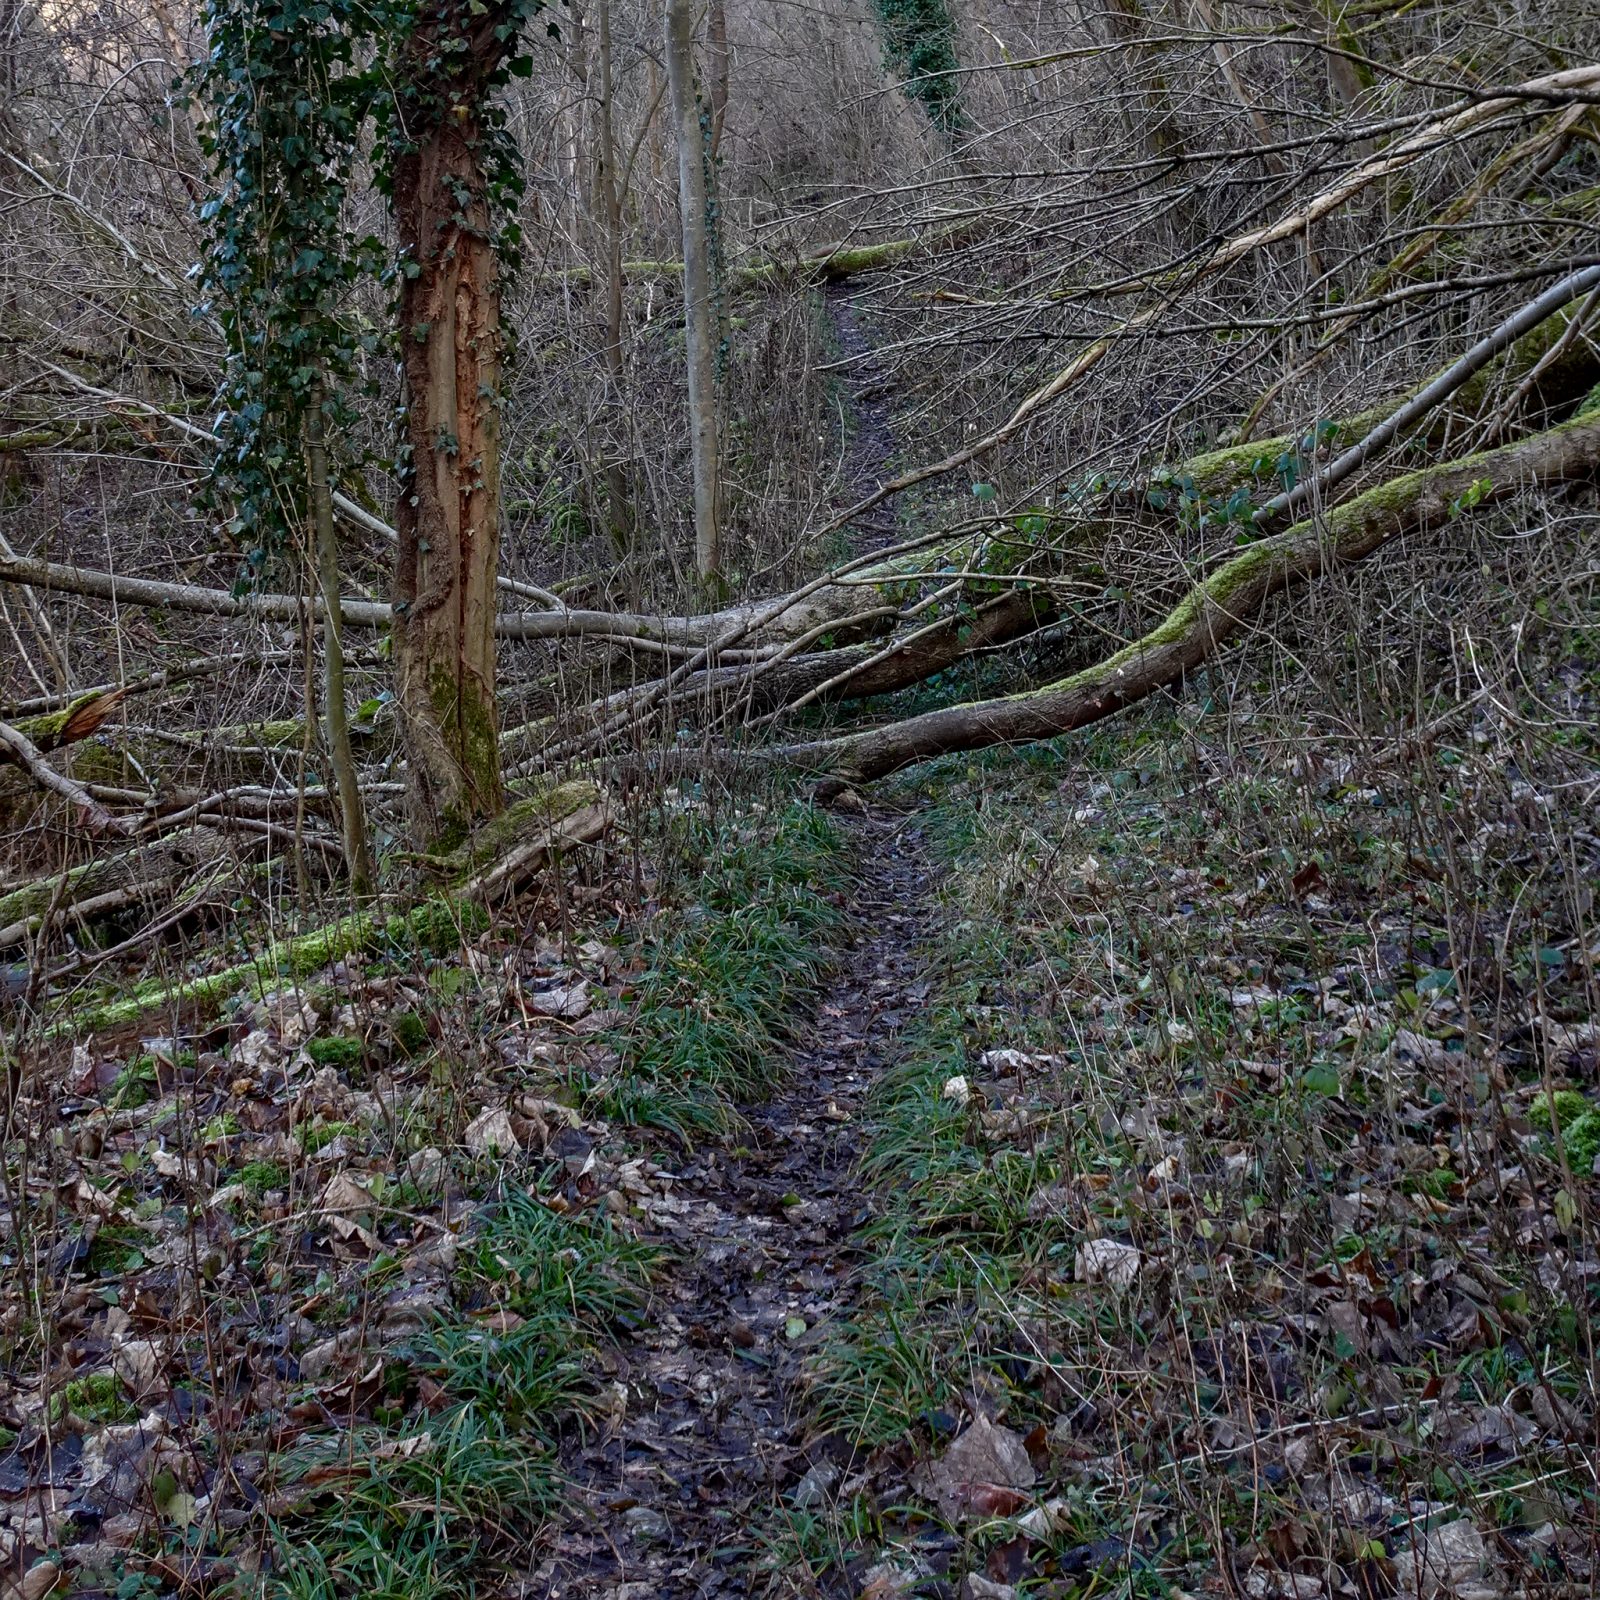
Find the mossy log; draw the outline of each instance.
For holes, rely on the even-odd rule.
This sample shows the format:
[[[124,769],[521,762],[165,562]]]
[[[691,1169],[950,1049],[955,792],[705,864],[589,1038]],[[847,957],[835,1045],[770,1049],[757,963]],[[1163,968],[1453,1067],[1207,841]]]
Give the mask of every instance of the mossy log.
[[[824,776],[824,790],[875,778],[945,753],[1047,739],[1100,720],[1138,701],[1200,666],[1254,618],[1272,594],[1366,558],[1401,536],[1435,529],[1448,521],[1470,489],[1476,503],[1488,503],[1533,488],[1592,476],[1600,464],[1600,416],[1589,415],[1499,449],[1421,469],[1370,489],[1314,522],[1303,522],[1249,547],[1194,587],[1155,629],[1094,666],[1036,690],[1010,697],[958,705],[846,737],[797,745],[776,753],[789,764]]]
[[[583,779],[541,787],[525,796],[454,854],[425,864],[425,877],[440,884],[440,891],[407,909],[392,899],[343,916],[303,934],[271,942],[247,960],[176,983],[162,977],[148,980],[119,996],[76,1011],[52,1027],[55,1036],[121,1028],[159,1010],[207,1008],[241,992],[254,997],[307,978],[341,958],[415,936],[429,943],[440,926],[461,927],[462,908],[502,895],[564,849],[600,838],[612,819],[608,798],[598,786]]]
[[[866,244],[834,244],[793,257],[730,264],[725,275],[729,286],[736,291],[750,291],[794,284],[841,281],[851,277],[883,271],[908,260],[959,248],[989,230],[990,222],[980,215],[917,235]],[[632,282],[655,280],[682,281],[683,261],[634,259],[621,262],[624,280]],[[536,281],[547,285],[579,285],[591,283],[597,275],[588,266],[579,266],[546,274]]]
[[[81,864],[21,886],[0,896],[0,949],[13,947],[31,936],[54,906],[62,915],[70,915],[73,908],[146,886],[179,885],[195,881],[223,862],[229,854],[228,842],[218,830],[197,826],[171,838],[115,851],[106,851]]]

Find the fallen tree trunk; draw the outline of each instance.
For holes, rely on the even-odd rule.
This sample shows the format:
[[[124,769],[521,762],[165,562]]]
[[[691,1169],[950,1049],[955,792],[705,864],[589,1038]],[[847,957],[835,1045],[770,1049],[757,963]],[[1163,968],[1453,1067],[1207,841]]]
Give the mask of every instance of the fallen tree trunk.
[[[199,826],[170,839],[137,844],[122,850],[102,852],[85,863],[0,894],[0,950],[22,943],[38,931],[48,917],[103,914],[137,902],[147,890],[153,895],[180,883],[199,881],[228,858],[227,841],[219,831]]]
[[[511,759],[527,758],[513,772],[528,772],[540,764],[535,745],[542,734],[552,746],[560,739],[592,734],[635,712],[633,727],[647,726],[656,718],[670,725],[682,719],[701,726],[777,713],[808,699],[858,700],[906,689],[974,655],[1023,638],[1055,618],[1058,612],[1048,588],[1017,588],[970,609],[964,608],[902,640],[879,645],[869,643],[798,655],[779,661],[700,669],[662,692],[663,679],[610,694],[571,716],[541,718],[505,733],[505,755]]]
[[[1160,625],[1099,664],[1040,689],[1001,699],[959,705],[837,739],[793,745],[774,753],[784,763],[824,776],[823,793],[882,776],[942,754],[1051,738],[1110,716],[1197,668],[1246,625],[1275,593],[1366,558],[1403,535],[1428,531],[1448,521],[1470,490],[1476,504],[1505,498],[1527,488],[1589,477],[1600,463],[1600,416],[1589,415],[1496,450],[1423,469],[1372,488],[1324,516],[1252,545],[1193,588]]]
[[[736,606],[699,616],[676,617],[562,608],[543,612],[501,614],[496,620],[496,635],[509,640],[645,641],[693,650],[713,646],[730,633],[740,641],[778,643],[824,625],[843,627],[882,602],[883,594],[963,557],[974,541],[941,536],[941,541],[919,540],[877,559],[856,561],[786,597]],[[236,594],[228,590],[153,580],[0,553],[0,583],[202,615],[294,622],[323,616],[320,600],[273,594]],[[393,621],[392,608],[384,602],[344,598],[339,606],[344,623],[349,627],[387,628]]]
[[[786,284],[829,283],[884,270],[916,257],[959,248],[989,231],[990,221],[979,213],[924,233],[875,243],[855,244],[844,242],[824,246],[793,257],[730,263],[726,270],[727,286],[736,291],[764,289]],[[624,281],[681,281],[684,270],[683,261],[635,259],[621,262]],[[582,265],[545,273],[533,281],[545,285],[581,285],[593,281],[594,272]]]
[[[309,932],[271,943],[246,962],[179,983],[160,977],[138,985],[124,996],[71,1013],[49,1029],[50,1036],[75,1035],[128,1025],[159,1009],[213,1005],[242,990],[257,998],[287,983],[306,978],[338,959],[376,946],[384,936],[402,937],[409,921],[392,901],[337,919]],[[605,792],[589,781],[577,780],[543,788],[523,798],[461,851],[434,864],[433,873],[449,885],[439,896],[422,902],[421,910],[436,905],[447,918],[465,901],[481,903],[503,896],[565,850],[600,839],[611,823],[612,811]]]

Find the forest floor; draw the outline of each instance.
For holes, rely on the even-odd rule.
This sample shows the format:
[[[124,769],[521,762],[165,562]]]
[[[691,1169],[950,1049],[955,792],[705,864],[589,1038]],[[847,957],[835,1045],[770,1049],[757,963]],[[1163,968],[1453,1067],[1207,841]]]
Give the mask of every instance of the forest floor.
[[[1563,903],[1594,878],[1593,837],[1569,825],[1570,859],[1517,820],[1530,800],[1489,719],[1444,747],[1432,791],[1371,752],[1309,780],[1258,713],[1254,743],[1208,697],[1157,707],[1083,746],[935,766],[862,813],[788,804],[667,820],[653,915],[607,931],[617,880],[499,923],[411,927],[298,985],[115,1047],[64,1043],[30,1088],[8,1172],[16,1226],[7,1263],[0,1508],[18,1594],[159,1595],[261,1586],[275,1595],[962,1597],[1214,1594],[1227,1600],[1469,1600],[1588,1591],[1595,1557],[1595,1165],[1600,1117],[1594,926]],[[1451,818],[1499,842],[1469,863]]]
[[[664,796],[654,818],[493,919],[434,901],[335,964],[108,1037],[66,1025],[31,1054],[3,1164],[8,1245],[0,1272],[0,1594],[333,1596],[630,1600],[725,1596],[1100,1600],[1480,1600],[1593,1593],[1600,1536],[1594,1326],[1600,1302],[1600,933],[1597,929],[1600,633],[1576,613],[1520,632],[1511,691],[1456,690],[1446,657],[1395,664],[1367,623],[1306,645],[1296,688],[1205,674],[1099,730],[1025,751],[943,759],[829,813],[792,794]],[[866,373],[841,487],[863,493],[884,473],[894,436]],[[1490,605],[1518,613],[1520,541],[1467,558]],[[1376,617],[1446,611],[1398,571]],[[867,336],[833,303],[841,346]]]

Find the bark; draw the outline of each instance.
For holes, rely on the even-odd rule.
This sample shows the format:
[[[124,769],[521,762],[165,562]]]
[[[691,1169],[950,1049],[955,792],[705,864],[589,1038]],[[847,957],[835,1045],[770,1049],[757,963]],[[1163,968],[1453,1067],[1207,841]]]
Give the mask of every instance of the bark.
[[[1152,160],[1172,163],[1183,158],[1183,145],[1167,82],[1159,64],[1157,53],[1148,45],[1149,21],[1141,0],[1106,0],[1104,19],[1111,44],[1122,47],[1122,54],[1133,70],[1127,75],[1135,80],[1133,95],[1138,115],[1131,115],[1124,101],[1123,115],[1130,137],[1146,147]]]
[[[611,457],[605,465],[612,538],[624,554],[632,547],[633,535],[626,480],[617,452],[620,443],[616,426],[624,404],[623,224],[614,117],[614,85],[611,25],[611,0],[598,0],[598,114],[597,185],[603,234],[606,296],[605,356],[608,379],[607,409],[613,419],[613,436],[607,442]]]
[[[826,245],[796,257],[729,264],[726,282],[730,292],[757,291],[782,285],[839,282],[855,276],[884,271],[907,260],[960,249],[993,231],[992,220],[978,213],[959,222],[914,235],[867,244],[838,243]],[[671,280],[683,277],[683,261],[636,259],[622,262],[624,282],[652,279]],[[584,284],[593,277],[588,267],[574,266],[536,280],[548,284]]]
[[[394,162],[394,213],[405,270],[400,297],[407,462],[398,502],[395,592],[395,684],[407,757],[408,815],[413,837],[428,844],[451,837],[502,807],[495,692],[495,602],[500,506],[501,325],[498,269],[482,154],[486,135],[482,115],[488,81],[512,43],[495,35],[511,18],[511,6],[471,0],[433,0],[406,49],[402,72],[423,112]]]
[[[1532,102],[1590,96],[1600,85],[1600,66],[1592,64],[1531,79],[1491,98],[1464,102],[1380,154],[1362,162],[1270,224],[1231,236],[1198,262],[1181,270],[1187,292],[1270,246],[1299,237],[1382,179],[1404,170],[1507,112]],[[1000,426],[950,455],[885,481],[818,531],[819,536],[846,525],[885,500],[932,479],[948,475],[997,450],[1027,426],[1056,405],[1128,337],[1142,332],[1169,312],[1170,298],[1164,292],[1121,324],[1084,347],[1062,370],[1026,397]],[[1167,289],[1170,285],[1156,278],[1143,286],[1152,289]]]
[[[115,708],[122,703],[127,691],[119,688],[88,690],[74,697],[61,709],[17,720],[13,725],[16,731],[44,754],[91,737]]]
[[[514,640],[585,640],[642,641],[687,648],[729,646],[742,640],[769,642],[793,638],[825,622],[844,628],[882,604],[883,593],[916,581],[969,546],[970,540],[946,540],[937,545],[925,540],[901,553],[851,563],[787,596],[729,607],[697,617],[651,616],[635,613],[561,609],[537,613],[502,613],[494,622],[497,637]],[[320,618],[324,608],[318,596],[308,604],[294,596],[236,593],[201,586],[125,577],[120,574],[23,557],[0,557],[0,582],[155,608],[210,616],[297,621],[309,610]],[[385,628],[395,620],[393,608],[384,603],[345,598],[338,605],[346,627]]]
[[[657,717],[668,726],[746,719],[783,712],[798,702],[860,700],[908,688],[977,654],[1031,635],[1057,613],[1046,590],[1014,590],[942,620],[904,640],[805,653],[772,662],[713,667],[696,671],[659,695],[660,683],[642,684],[605,697],[582,712],[562,719],[562,732],[609,729],[618,717],[631,717],[635,730]],[[514,759],[533,749],[540,734],[552,739],[558,732],[555,720],[546,718],[507,732],[507,753]]]
[[[713,166],[720,158],[729,102],[731,75],[731,55],[728,37],[726,0],[708,0],[707,23],[708,84],[711,120],[709,152]]]
[[[779,753],[786,762],[825,776],[825,789],[873,779],[945,753],[1048,739],[1110,716],[1199,667],[1254,618],[1273,594],[1361,560],[1401,537],[1433,530],[1448,521],[1469,488],[1487,503],[1536,487],[1592,476],[1600,462],[1600,417],[1590,415],[1500,449],[1421,470],[1371,489],[1317,521],[1304,523],[1249,547],[1195,587],[1156,629],[1090,669],[1023,695],[955,706],[843,738],[793,746]]]
[[[721,572],[720,485],[720,448],[716,393],[717,318],[711,268],[705,147],[696,96],[692,38],[694,11],[692,0],[666,0],[666,60],[678,155],[680,215],[683,241],[688,404],[692,447],[696,572],[703,583],[714,584]]]
[[[349,877],[357,893],[365,893],[372,882],[372,867],[367,838],[365,814],[351,741],[346,695],[342,621],[338,605],[340,578],[322,407],[321,382],[314,385],[306,420],[307,467],[315,537],[317,586],[323,601],[324,691],[329,762],[339,797],[339,823]]]

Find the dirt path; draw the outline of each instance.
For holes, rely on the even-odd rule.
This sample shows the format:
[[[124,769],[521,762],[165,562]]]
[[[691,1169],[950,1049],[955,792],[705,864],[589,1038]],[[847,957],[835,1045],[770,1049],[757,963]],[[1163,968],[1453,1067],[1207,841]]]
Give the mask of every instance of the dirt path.
[[[672,1256],[661,1272],[647,1323],[615,1356],[614,1383],[626,1386],[626,1414],[603,1436],[574,1446],[563,1463],[581,1511],[553,1539],[525,1594],[591,1600],[677,1600],[748,1593],[754,1530],[776,1499],[809,1473],[831,1483],[839,1465],[824,1445],[809,1454],[797,1391],[808,1350],[829,1322],[847,1313],[852,1292],[851,1240],[864,1212],[854,1173],[865,1096],[922,998],[915,951],[928,919],[928,871],[917,823],[888,813],[842,819],[854,835],[862,874],[854,907],[860,931],[810,1017],[799,1024],[789,1087],[763,1104],[745,1108],[747,1129],[682,1163],[674,1189],[677,1214],[647,1235]]]
[[[848,284],[831,282],[822,291],[825,308],[843,358],[852,362],[845,383],[855,423],[841,470],[841,493],[846,503],[853,503],[873,492],[888,475],[898,443],[893,426],[893,408],[890,402],[891,378],[877,357],[875,345],[855,310]],[[891,497],[854,524],[856,554],[868,552],[892,542],[899,534],[895,518],[895,499]]]

